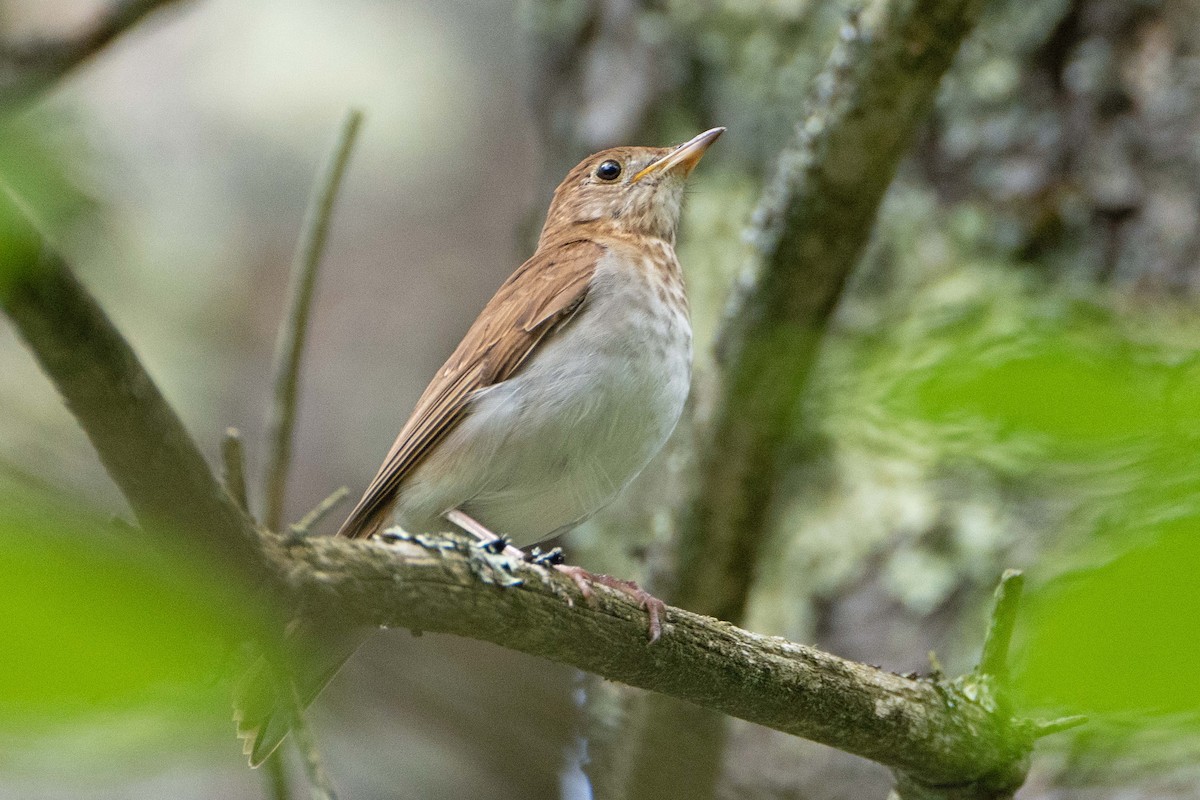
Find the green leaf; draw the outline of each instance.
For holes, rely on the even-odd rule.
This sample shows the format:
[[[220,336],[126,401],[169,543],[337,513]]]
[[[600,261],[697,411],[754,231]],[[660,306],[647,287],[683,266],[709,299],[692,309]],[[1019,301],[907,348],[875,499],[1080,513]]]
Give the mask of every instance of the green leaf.
[[[215,684],[234,646],[248,635],[250,620],[237,610],[251,607],[209,564],[163,555],[149,537],[101,521],[96,518],[22,496],[8,496],[0,504],[0,634],[0,729],[78,721],[93,714],[150,713],[166,716],[213,712]],[[220,702],[220,714],[228,714],[227,695]]]
[[[8,285],[27,270],[36,265],[44,234],[69,228],[81,211],[92,205],[71,178],[75,158],[66,148],[54,145],[48,127],[22,119],[0,119],[0,298]]]
[[[1027,568],[1031,585],[1018,625],[1021,659],[1015,666],[1016,689],[1024,706],[1143,722],[1155,715],[1194,714],[1199,705],[1200,623],[1200,386],[1200,328],[1193,315],[1142,306],[1118,308],[1069,296],[1067,289],[1036,280],[1015,281],[998,264],[992,269],[969,270],[932,288],[880,333],[837,355],[855,367],[838,372],[840,396],[829,402],[844,432],[868,431],[870,447],[895,441],[936,476],[955,476],[984,465],[1005,486],[1012,505],[996,509],[1014,529],[1045,539],[1047,555]]]
[[[1027,705],[1064,707],[1079,713],[1166,714],[1196,711],[1200,706],[1200,681],[1196,678],[1200,659],[1200,578],[1200,515],[1158,525],[1150,541],[1098,567],[1065,575],[1032,595],[1023,616],[1026,633],[1023,658],[1017,673],[1017,685]]]

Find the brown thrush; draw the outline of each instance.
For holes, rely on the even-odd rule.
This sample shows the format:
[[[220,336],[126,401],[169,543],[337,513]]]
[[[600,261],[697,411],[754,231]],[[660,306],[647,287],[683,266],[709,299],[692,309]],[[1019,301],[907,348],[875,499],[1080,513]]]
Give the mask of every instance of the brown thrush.
[[[543,541],[588,519],[630,482],[660,449],[678,421],[690,386],[691,332],[682,275],[673,247],[686,177],[725,128],[713,128],[674,148],[620,147],[596,153],[571,170],[555,192],[535,253],[502,285],[421,396],[376,475],[338,533],[350,537],[368,537],[395,523],[411,533],[437,530],[447,519],[482,538],[508,537],[519,547]],[[243,711],[241,724],[255,765],[268,755],[287,733],[287,723]],[[350,654],[344,651],[313,673],[312,686],[296,686],[307,702]],[[564,568],[586,593],[589,574],[575,568]],[[653,634],[657,636],[655,608],[647,603]],[[646,603],[649,597],[631,584],[622,584]]]

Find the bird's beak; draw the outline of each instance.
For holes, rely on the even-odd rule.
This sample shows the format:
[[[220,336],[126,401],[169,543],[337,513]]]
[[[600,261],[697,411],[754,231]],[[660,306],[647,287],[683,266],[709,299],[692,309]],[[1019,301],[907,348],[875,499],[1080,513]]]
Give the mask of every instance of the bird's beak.
[[[633,176],[630,183],[636,183],[648,175],[666,172],[678,167],[682,170],[685,177],[689,174],[700,160],[710,145],[725,131],[725,127],[716,127],[694,137],[687,142],[678,146],[667,155],[644,168]]]

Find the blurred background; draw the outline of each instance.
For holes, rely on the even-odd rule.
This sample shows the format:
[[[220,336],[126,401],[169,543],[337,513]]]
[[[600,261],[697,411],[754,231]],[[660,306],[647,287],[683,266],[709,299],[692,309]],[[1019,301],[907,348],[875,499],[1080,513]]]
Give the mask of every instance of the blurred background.
[[[1020,630],[1022,702],[1039,713],[1092,713],[1094,725],[1040,744],[1022,799],[1200,798],[1198,643],[1200,335],[1200,2],[1196,0],[996,0],[958,58],[888,196],[871,245],[826,331],[778,521],[761,564],[745,625],[898,671],[927,671],[931,649],[953,674],[970,668],[982,639],[987,599],[1004,567],[1025,568],[1033,586]],[[51,228],[63,251],[130,340],[213,463],[226,426],[244,431],[254,480],[261,472],[274,340],[309,187],[348,106],[362,107],[367,119],[342,192],[319,286],[303,384],[288,516],[295,521],[339,485],[361,492],[423,387],[497,286],[529,253],[552,189],[571,164],[604,145],[675,143],[716,124],[730,129],[694,176],[680,244],[697,330],[696,413],[713,394],[705,372],[726,291],[746,258],[739,235],[851,6],[842,0],[523,0],[519,2],[364,0],[196,0],[159,12],[23,113],[18,129],[67,165],[90,210]],[[264,798],[263,776],[245,768],[220,687],[204,681],[223,662],[196,586],[187,635],[142,630],[135,622],[179,601],[150,569],[108,546],[92,561],[88,520],[128,513],[84,436],[9,325],[0,326],[0,482],[13,497],[51,493],[80,514],[52,552],[77,594],[45,581],[43,551],[8,548],[10,635],[11,692],[0,685],[0,798]],[[476,642],[392,630],[364,646],[312,708],[312,724],[346,798],[588,798],[587,749],[610,692],[572,670]],[[745,723],[731,722],[717,796],[821,800],[885,796],[891,778],[882,767]],[[603,516],[562,541],[573,561],[622,575],[645,574],[672,544],[661,503],[680,479],[682,441]],[[7,40],[72,34],[95,19],[101,0],[3,0],[0,31]],[[112,611],[96,628],[31,614],[49,599]],[[26,518],[15,500],[0,528],[17,532]],[[113,577],[98,600],[94,574]]]

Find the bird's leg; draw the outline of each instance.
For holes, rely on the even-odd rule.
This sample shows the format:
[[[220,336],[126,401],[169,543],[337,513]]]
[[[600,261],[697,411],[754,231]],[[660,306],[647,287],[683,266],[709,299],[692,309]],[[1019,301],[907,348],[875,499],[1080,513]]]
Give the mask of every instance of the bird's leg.
[[[548,551],[543,551],[538,547],[533,547],[531,551],[527,554],[527,560],[531,563],[538,566],[547,567],[560,565],[565,563],[565,555],[561,547],[555,547]]]
[[[507,538],[496,534],[462,510],[455,508],[446,512],[444,516],[448,521],[475,537],[483,548],[494,553],[503,553],[508,556],[522,560],[526,558],[525,553],[510,544]]]
[[[646,610],[648,615],[648,636],[651,643],[660,639],[662,631],[662,619],[665,615],[665,603],[640,587],[636,582],[619,579],[609,575],[593,573],[577,566],[561,564],[562,552],[557,547],[548,553],[535,555],[532,561],[540,566],[550,566],[571,578],[585,599],[591,601],[594,596],[593,585],[600,584],[625,594]],[[475,537],[483,548],[523,560],[531,560],[524,552],[508,543],[506,537],[498,535],[466,513],[456,508],[446,512],[444,516],[448,521]]]
[[[635,601],[648,612],[648,634],[650,643],[657,641],[662,635],[662,620],[665,615],[665,603],[640,587],[636,582],[619,579],[609,575],[593,573],[577,566],[558,564],[553,567],[572,579],[585,599],[590,601],[594,595],[593,584],[600,584],[625,594]]]

